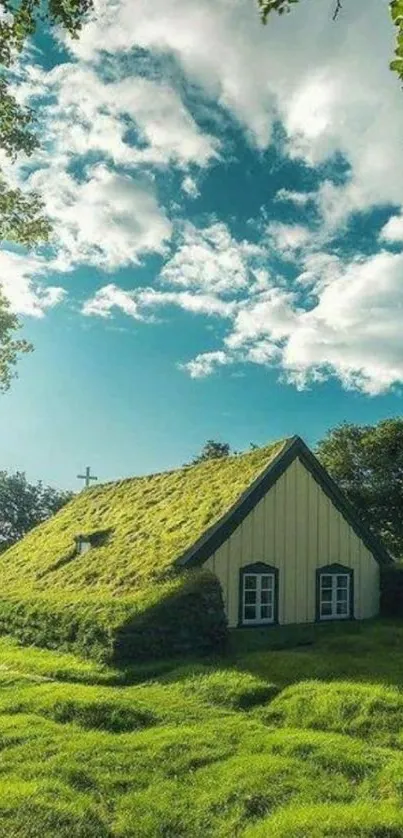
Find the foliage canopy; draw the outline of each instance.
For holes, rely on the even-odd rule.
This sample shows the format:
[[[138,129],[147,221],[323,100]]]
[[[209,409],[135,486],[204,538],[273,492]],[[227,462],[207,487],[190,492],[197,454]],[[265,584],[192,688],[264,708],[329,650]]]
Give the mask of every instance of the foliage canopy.
[[[350,500],[368,526],[380,536],[391,553],[398,558],[403,558],[403,418],[383,420],[374,426],[363,426],[345,423],[331,430],[317,447],[318,458]]]
[[[199,455],[196,456],[191,462],[192,465],[211,459],[219,459],[230,455],[231,451],[229,443],[211,440],[208,440],[203,447]]]
[[[22,538],[33,528],[52,516],[62,508],[72,497],[72,492],[59,491],[49,486],[44,486],[42,482],[34,484],[28,482],[24,473],[20,472],[11,475],[6,471],[0,471],[0,553]]]

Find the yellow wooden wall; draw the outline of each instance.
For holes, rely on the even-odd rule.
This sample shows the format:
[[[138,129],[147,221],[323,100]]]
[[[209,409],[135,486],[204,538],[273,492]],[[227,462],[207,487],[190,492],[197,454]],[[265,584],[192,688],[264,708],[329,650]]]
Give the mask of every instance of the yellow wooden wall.
[[[204,564],[218,576],[221,583],[230,628],[238,625],[239,591],[239,571],[241,567],[256,562],[263,562],[279,568],[279,624],[314,622],[315,616],[316,568],[333,563],[339,563],[354,569],[354,616],[358,619],[370,618],[379,612],[379,567],[375,559],[299,459],[296,459],[228,539]]]

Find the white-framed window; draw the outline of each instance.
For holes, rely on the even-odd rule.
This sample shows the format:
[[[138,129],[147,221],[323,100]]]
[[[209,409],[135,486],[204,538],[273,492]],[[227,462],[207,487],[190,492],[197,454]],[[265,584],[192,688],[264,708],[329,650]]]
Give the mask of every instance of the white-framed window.
[[[321,572],[319,580],[319,616],[320,620],[347,619],[351,617],[350,608],[350,595],[351,577],[349,573],[331,573]]]
[[[275,618],[275,573],[266,572],[246,572],[243,576],[242,607],[242,623],[246,625],[273,623]]]

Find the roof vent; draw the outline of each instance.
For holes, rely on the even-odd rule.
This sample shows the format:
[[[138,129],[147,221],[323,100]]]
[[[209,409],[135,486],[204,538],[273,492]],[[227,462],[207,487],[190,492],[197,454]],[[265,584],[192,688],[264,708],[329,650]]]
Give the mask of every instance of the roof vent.
[[[88,552],[92,546],[89,538],[81,535],[76,538],[76,550],[77,554],[82,555]]]

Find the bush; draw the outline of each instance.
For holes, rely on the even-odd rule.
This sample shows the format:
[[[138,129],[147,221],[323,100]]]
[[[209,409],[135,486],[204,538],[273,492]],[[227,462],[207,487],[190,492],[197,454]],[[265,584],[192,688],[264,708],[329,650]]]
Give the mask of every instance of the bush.
[[[385,617],[403,617],[403,563],[395,563],[395,564],[381,569],[381,599],[380,601],[381,615]]]
[[[75,652],[103,662],[118,663],[194,653],[222,652],[226,645],[227,629],[221,590],[218,580],[211,573],[203,571],[185,574],[169,582],[155,584],[154,588],[143,591],[132,597],[72,598],[51,595],[25,599],[15,598],[0,599],[0,634],[11,634],[22,643]]]

